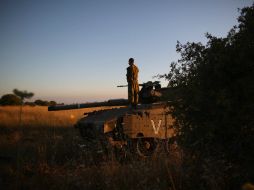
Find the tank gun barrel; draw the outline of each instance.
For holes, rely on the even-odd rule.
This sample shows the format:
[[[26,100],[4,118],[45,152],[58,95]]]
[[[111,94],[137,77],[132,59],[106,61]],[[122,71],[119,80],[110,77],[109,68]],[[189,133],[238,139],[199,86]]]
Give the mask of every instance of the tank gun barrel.
[[[111,106],[123,106],[128,105],[128,100],[126,99],[112,99],[104,102],[100,102],[84,103],[79,104],[63,105],[50,106],[48,107],[48,111],[53,111],[68,110],[73,109],[90,108],[94,107]]]
[[[128,85],[119,85],[116,87],[128,87]],[[139,86],[144,86],[144,84],[139,84]]]
[[[143,87],[147,86],[145,87],[151,86],[151,87],[160,85],[160,82],[158,81],[153,81],[155,82],[150,81],[146,82],[138,85]],[[116,87],[128,87],[128,85],[119,85]]]

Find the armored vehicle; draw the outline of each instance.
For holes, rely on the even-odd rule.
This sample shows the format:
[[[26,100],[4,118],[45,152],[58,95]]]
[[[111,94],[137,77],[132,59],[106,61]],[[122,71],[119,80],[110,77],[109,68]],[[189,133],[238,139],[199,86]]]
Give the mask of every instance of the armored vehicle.
[[[135,154],[141,157],[148,157],[153,155],[157,150],[160,144],[164,146],[164,150],[169,151],[169,145],[170,141],[174,135],[173,123],[173,119],[169,113],[169,108],[166,101],[163,101],[163,97],[171,93],[171,88],[161,88],[161,87],[158,81],[152,82],[150,81],[139,85],[142,87],[139,93],[140,105],[139,103],[135,109],[128,105],[128,100],[124,99],[119,99],[109,100],[105,102],[98,102],[82,104],[48,106],[49,111],[95,107],[104,106],[119,106],[119,107],[106,110],[95,111],[83,115],[85,116],[76,122],[75,127],[79,130],[81,135],[84,139],[86,144],[92,147],[100,147],[99,149],[106,154],[108,154],[113,151],[119,156],[125,157],[129,153]],[[117,86],[120,87],[126,87],[124,86]]]

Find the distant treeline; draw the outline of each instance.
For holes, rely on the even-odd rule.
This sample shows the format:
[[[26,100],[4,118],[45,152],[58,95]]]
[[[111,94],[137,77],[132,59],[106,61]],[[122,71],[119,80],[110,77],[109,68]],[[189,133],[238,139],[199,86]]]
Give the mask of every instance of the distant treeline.
[[[21,99],[17,96],[13,94],[5,94],[7,95],[3,95],[0,100],[0,105],[4,105],[2,106],[9,105],[21,105]],[[49,101],[37,99],[38,100],[36,100],[32,102],[30,101],[24,102],[24,105],[34,106],[38,105],[39,106],[50,106],[58,104],[54,101]]]

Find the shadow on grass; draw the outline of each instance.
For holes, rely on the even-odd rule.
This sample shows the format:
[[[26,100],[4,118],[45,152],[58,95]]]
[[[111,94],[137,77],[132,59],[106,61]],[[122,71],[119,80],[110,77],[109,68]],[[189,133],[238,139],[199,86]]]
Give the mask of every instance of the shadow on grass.
[[[61,127],[16,127],[10,128],[1,126],[0,129],[0,183],[1,189],[94,189],[175,189],[180,186],[181,181],[179,160],[170,158],[162,154],[146,160],[133,160],[125,164],[121,164],[112,159],[112,160],[103,161],[99,156],[84,148],[84,141],[80,138],[78,130],[73,128]]]

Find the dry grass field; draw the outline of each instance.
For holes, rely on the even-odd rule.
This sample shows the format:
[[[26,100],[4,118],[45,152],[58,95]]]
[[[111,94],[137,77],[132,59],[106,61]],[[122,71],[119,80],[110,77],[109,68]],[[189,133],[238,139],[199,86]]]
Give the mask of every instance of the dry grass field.
[[[22,125],[25,127],[70,127],[85,113],[91,112],[96,110],[109,109],[107,107],[89,108],[71,110],[55,111],[49,112],[47,111],[47,107],[43,106],[37,106],[33,107],[29,106],[24,106],[22,109]],[[1,126],[12,127],[18,127],[19,125],[19,117],[20,107],[18,106],[0,106],[0,124]]]
[[[169,157],[162,154],[146,160],[134,159],[127,163],[121,164],[114,159],[108,160],[101,160],[88,150],[84,148],[84,141],[80,138],[78,130],[73,128],[73,124],[86,112],[105,108],[96,108],[52,112],[48,112],[46,107],[39,107],[23,107],[22,126],[19,122],[19,107],[0,107],[0,189],[103,189],[181,189],[181,170],[179,157],[173,154]]]

